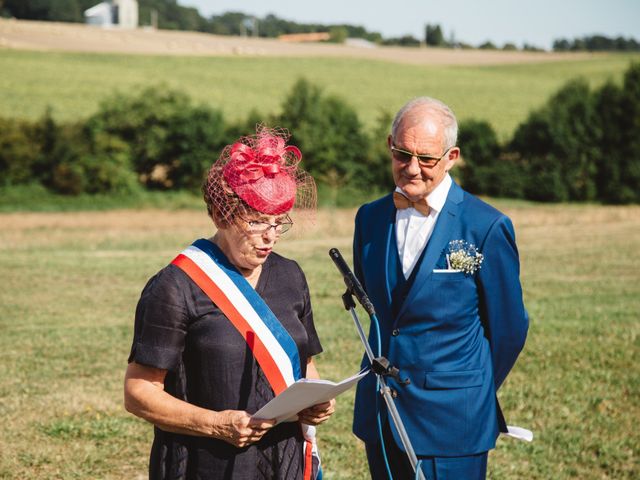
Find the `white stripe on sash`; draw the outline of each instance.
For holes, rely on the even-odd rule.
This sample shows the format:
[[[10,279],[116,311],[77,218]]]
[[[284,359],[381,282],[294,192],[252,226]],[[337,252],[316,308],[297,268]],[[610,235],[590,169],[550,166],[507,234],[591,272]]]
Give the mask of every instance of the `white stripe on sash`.
[[[220,288],[238,311],[245,319],[268,350],[281,373],[284,380],[288,386],[295,382],[290,358],[254,309],[229,276],[203,251],[192,245],[185,249],[182,254],[192,260],[212,282]]]

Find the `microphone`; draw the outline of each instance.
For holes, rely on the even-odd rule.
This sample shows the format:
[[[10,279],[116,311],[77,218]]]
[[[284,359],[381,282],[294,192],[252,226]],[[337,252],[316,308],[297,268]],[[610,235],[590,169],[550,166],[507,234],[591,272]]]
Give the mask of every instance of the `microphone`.
[[[349,292],[354,295],[362,306],[370,316],[375,315],[375,310],[373,304],[372,304],[362,286],[345,261],[337,248],[332,248],[329,252],[329,254],[336,266],[342,275],[345,283]]]

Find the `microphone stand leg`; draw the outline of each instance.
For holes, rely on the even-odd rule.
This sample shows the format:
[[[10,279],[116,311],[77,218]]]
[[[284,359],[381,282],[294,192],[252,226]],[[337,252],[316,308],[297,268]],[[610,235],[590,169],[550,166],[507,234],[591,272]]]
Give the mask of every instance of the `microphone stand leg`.
[[[397,430],[404,448],[414,472],[417,471],[418,460],[403,423],[394,402],[389,388],[386,383],[384,376],[376,373],[380,386],[380,392],[384,400],[392,420]],[[374,357],[371,347],[366,337],[354,308],[354,306],[349,305],[348,308],[353,319],[361,341],[362,342],[371,365],[373,365]],[[417,473],[419,480],[426,480],[421,468]]]
[[[391,395],[389,387],[387,386],[383,376],[377,375],[381,386],[380,391],[385,401],[388,411],[397,430],[404,448],[414,472],[416,472],[417,468],[418,460],[403,423]],[[419,480],[426,480],[421,469],[417,472]]]

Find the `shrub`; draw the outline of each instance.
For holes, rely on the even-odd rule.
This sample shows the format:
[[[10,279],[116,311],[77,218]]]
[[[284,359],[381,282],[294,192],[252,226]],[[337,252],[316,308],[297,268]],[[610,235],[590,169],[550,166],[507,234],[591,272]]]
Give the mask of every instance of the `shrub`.
[[[189,99],[185,94],[160,87],[152,87],[144,90],[137,96],[116,95],[101,104],[100,110],[87,121],[87,128],[92,136],[103,132],[117,137],[130,146],[131,162],[142,183],[151,188],[199,188],[207,168],[217,157],[218,152],[223,144],[225,128],[222,115],[219,111],[203,106],[194,107]]]
[[[333,43],[338,43],[342,44],[347,40],[348,36],[348,31],[345,27],[341,26],[332,26],[329,30],[330,37],[329,41]]]
[[[90,137],[85,136],[87,132],[79,128],[67,132],[67,137],[70,141],[71,148],[67,149],[64,156],[60,157],[53,168],[49,188],[58,193],[70,195],[108,193],[130,193],[138,191],[140,187],[130,163],[130,151],[129,146],[117,137],[104,133],[99,133]]]
[[[221,113],[206,107],[196,107],[178,114],[174,118],[167,137],[167,142],[160,163],[168,166],[167,179],[172,189],[188,189],[194,191],[199,190],[209,168],[217,159],[221,149],[225,143],[225,129]]]
[[[233,143],[241,137],[254,134],[258,125],[274,126],[285,127],[278,124],[276,118],[272,115],[263,115],[255,109],[252,109],[244,120],[242,120],[229,124],[225,130],[223,145],[228,145]],[[291,126],[289,125],[287,130],[291,133]]]
[[[86,146],[83,138],[80,134],[81,125],[67,124],[60,125],[54,120],[51,110],[47,109],[43,116],[31,126],[30,135],[33,143],[38,149],[38,156],[34,166],[33,178],[51,189],[54,183],[53,176],[55,169],[59,164],[69,160]]]
[[[625,203],[640,202],[640,141],[638,132],[640,132],[640,63],[636,63],[629,68],[625,75],[622,89],[610,83],[606,84],[596,93],[595,108],[602,125],[602,135],[600,139],[602,151],[597,160],[597,167],[599,183],[599,194],[603,201],[610,203]]]
[[[596,161],[600,153],[597,141],[600,135],[599,127],[590,90],[585,80],[575,80],[562,87],[547,103],[543,108],[530,114],[529,118],[517,128],[509,149],[523,159],[523,164],[528,166],[529,184],[525,190],[528,198],[547,201],[570,200],[584,201],[597,199],[597,189],[595,181]],[[558,188],[557,195],[547,190],[551,188]],[[540,183],[545,183],[546,187],[540,190]]]
[[[602,135],[599,140],[603,146],[608,146],[606,155],[600,155],[596,162],[599,180],[599,196],[605,203],[627,203],[635,200],[635,192],[628,191],[625,187],[624,168],[625,161],[624,144],[624,132],[621,127],[624,121],[623,98],[622,90],[612,83],[608,82],[595,94],[595,109],[602,124]]]
[[[585,80],[576,80],[567,84],[554,95],[543,108],[530,114],[529,119],[517,128],[509,148],[520,158],[529,175],[525,190],[527,198],[536,200],[557,201],[572,200],[576,201],[595,200],[611,203],[623,203],[640,202],[640,116],[640,63],[630,65],[625,75],[622,88],[608,82],[595,92],[591,92]]]
[[[318,180],[336,188],[348,183],[358,188],[369,188],[373,177],[368,166],[368,138],[362,131],[362,127],[355,111],[343,101],[336,97],[323,95],[320,89],[303,79],[296,82],[291,92],[282,105],[283,113],[275,120],[279,125],[290,129],[292,133],[292,142],[298,146],[303,153],[303,164],[306,170]]]
[[[460,123],[458,143],[461,149],[462,163],[459,170],[462,186],[471,193],[502,197],[520,198],[524,196],[524,192],[526,181],[526,172],[518,156],[504,153],[498,141],[496,133],[488,122],[476,120],[468,120]]]
[[[391,157],[387,142],[387,139],[390,133],[393,116],[387,112],[381,111],[378,116],[376,124],[370,135],[369,142],[369,151],[367,160],[367,168],[370,179],[370,184],[367,190],[370,191],[371,187],[381,191],[388,191],[394,188],[394,183],[391,166]]]
[[[459,170],[460,180],[463,187],[470,192],[476,194],[486,194],[491,182],[491,170],[500,153],[500,149],[496,134],[488,122],[475,120],[468,120],[460,123],[458,141],[461,151],[462,161]]]
[[[67,126],[61,128],[53,119],[49,109],[40,119],[32,123],[23,121],[0,119],[0,171],[3,185],[13,185],[36,182],[51,187],[53,180],[53,172],[58,164],[69,158],[73,150],[77,148],[76,139],[72,139],[68,134],[74,128]]]
[[[0,118],[0,184],[3,186],[16,185],[28,183],[33,180],[33,169],[39,154],[38,147],[31,140],[29,133],[29,126],[27,123],[12,119]]]

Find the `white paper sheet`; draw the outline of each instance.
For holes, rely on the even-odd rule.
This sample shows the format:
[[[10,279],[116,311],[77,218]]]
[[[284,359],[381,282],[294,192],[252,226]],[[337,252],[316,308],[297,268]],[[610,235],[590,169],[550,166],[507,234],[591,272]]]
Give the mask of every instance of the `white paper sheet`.
[[[296,421],[298,412],[314,405],[326,402],[344,392],[352,387],[369,372],[367,370],[336,383],[331,381],[319,379],[301,379],[290,386],[284,391],[269,402],[253,415],[253,418],[266,419],[276,419],[277,423],[285,421]]]

